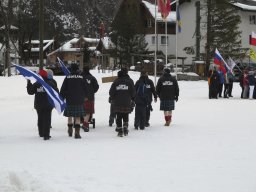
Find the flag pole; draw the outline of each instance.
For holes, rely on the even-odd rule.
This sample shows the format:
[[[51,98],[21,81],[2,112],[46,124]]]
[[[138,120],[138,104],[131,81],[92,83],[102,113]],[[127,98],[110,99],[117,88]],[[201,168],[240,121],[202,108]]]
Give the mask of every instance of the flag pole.
[[[154,81],[154,82],[156,86],[156,82],[157,68],[157,42],[158,44],[157,35],[157,6],[156,1],[158,0],[155,0],[155,53],[154,58],[155,62],[154,69],[154,76],[155,74]]]
[[[178,13],[179,5],[179,0],[177,0],[176,3],[176,33],[175,40],[176,48],[176,52],[175,56],[176,54],[175,62],[176,62],[175,66],[176,70],[175,69],[176,80],[177,78],[177,69],[178,55],[178,36],[177,38],[178,34],[178,19],[177,21],[178,17]]]
[[[167,51],[168,46],[167,43],[168,45],[167,36],[167,17],[165,20],[165,33],[166,39],[165,37],[166,41],[165,44],[166,42],[166,68],[167,66],[168,60],[167,62],[168,58]]]

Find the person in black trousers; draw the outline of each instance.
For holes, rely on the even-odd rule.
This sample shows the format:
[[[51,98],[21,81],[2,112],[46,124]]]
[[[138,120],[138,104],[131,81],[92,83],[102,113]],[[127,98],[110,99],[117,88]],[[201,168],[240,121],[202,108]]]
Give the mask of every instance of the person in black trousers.
[[[141,130],[144,130],[145,129],[146,121],[146,109],[149,104],[148,100],[149,101],[147,93],[146,84],[146,78],[147,78],[145,74],[142,74],[139,79],[135,84],[136,95],[135,96],[135,115],[134,126],[136,130],[138,130],[138,126]]]
[[[129,114],[131,111],[131,102],[134,98],[135,94],[135,89],[133,83],[128,79],[127,79],[125,74],[122,70],[118,72],[118,78],[113,82],[109,91],[110,99],[114,103],[113,108],[114,106],[113,112],[117,113],[116,123],[117,127],[116,128],[117,133],[118,131],[118,136],[122,137],[123,135],[127,136],[128,134]]]
[[[37,82],[36,81],[33,85],[28,79],[27,86],[27,91],[29,95],[35,95],[34,104],[34,108],[36,109],[38,117],[38,123],[37,121],[39,136],[44,138],[44,140],[48,140],[52,137],[50,136],[51,116],[51,112],[53,108],[51,104],[49,103],[47,94],[45,90],[41,84]],[[55,89],[57,92],[58,90],[58,89],[56,85],[51,81],[48,78],[47,72],[44,70],[39,70],[39,75],[43,78],[45,82]]]

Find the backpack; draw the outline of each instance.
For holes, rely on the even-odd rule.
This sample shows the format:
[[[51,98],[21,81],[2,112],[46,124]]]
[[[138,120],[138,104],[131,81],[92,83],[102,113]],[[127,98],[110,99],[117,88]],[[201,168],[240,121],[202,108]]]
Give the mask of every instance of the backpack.
[[[139,85],[136,91],[135,103],[139,105],[147,105],[148,101],[148,97],[146,93],[146,84],[142,82],[140,83],[139,84]]]

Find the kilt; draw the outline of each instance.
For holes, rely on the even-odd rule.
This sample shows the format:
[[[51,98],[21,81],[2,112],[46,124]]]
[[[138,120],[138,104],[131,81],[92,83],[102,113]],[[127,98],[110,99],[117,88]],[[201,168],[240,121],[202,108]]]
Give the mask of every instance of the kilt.
[[[175,104],[174,100],[161,100],[160,103],[160,110],[163,111],[171,111],[175,109]]]
[[[69,117],[80,117],[85,116],[85,112],[84,107],[83,105],[67,105],[64,112],[64,116]]]
[[[86,100],[84,104],[85,113],[88,114],[94,114],[95,110],[94,109],[94,101]]]

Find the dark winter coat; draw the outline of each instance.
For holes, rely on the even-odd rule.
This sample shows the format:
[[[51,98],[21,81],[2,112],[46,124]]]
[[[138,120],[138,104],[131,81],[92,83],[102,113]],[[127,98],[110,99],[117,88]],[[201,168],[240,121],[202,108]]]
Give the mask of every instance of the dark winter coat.
[[[96,78],[90,73],[84,73],[82,74],[85,82],[85,86],[86,90],[85,96],[88,100],[93,101],[94,101],[95,97],[94,96],[97,91],[98,91],[99,87],[99,85]]]
[[[84,103],[86,90],[85,89],[85,82],[82,75],[81,75],[77,72],[72,72],[70,75],[66,76],[64,80],[60,91],[60,95],[66,100],[67,105],[83,105]]]
[[[131,111],[131,101],[134,99],[135,95],[135,89],[133,84],[130,80],[123,76],[124,77],[119,77],[113,82],[109,91],[110,99],[113,103],[113,111],[115,112],[126,113],[130,113]]]
[[[176,79],[168,73],[164,73],[159,79],[157,83],[156,90],[157,93],[161,101],[162,100],[173,100],[178,99],[179,95],[179,87]]]
[[[149,103],[149,97],[147,93],[146,82],[146,76],[141,76],[137,82],[136,80],[135,87],[136,94],[135,97],[135,103],[136,105],[147,106]]]
[[[40,83],[36,82],[33,84],[29,81],[28,80],[27,87],[27,93],[30,95],[34,95],[35,93],[34,104],[34,108],[38,110],[47,109],[51,110],[53,108],[48,99],[47,93],[46,92],[42,85]],[[58,88],[57,87],[51,80],[43,78],[46,83],[51,86],[54,90],[58,92]]]
[[[153,96],[155,100],[156,98],[157,100],[157,95],[154,84],[152,80],[147,77],[149,76],[146,76],[145,82],[147,90],[147,92],[146,92],[148,96],[149,102],[150,103],[152,103]]]

